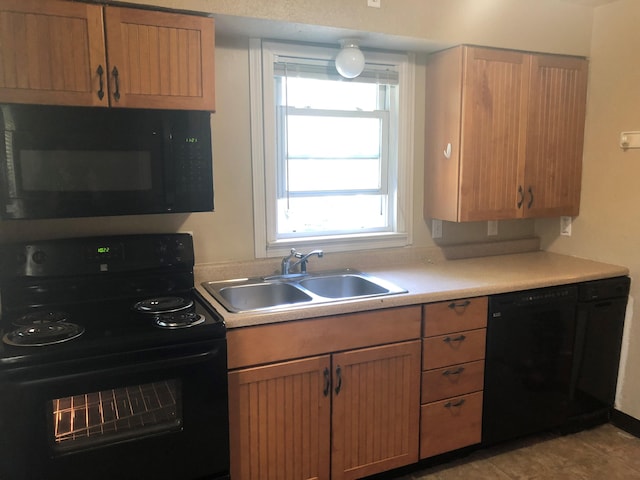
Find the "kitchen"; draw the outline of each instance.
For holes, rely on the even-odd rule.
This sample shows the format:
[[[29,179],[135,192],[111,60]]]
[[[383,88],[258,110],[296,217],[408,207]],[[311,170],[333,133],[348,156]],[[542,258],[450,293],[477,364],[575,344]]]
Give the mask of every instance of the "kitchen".
[[[444,223],[442,240],[432,241],[430,227],[422,218],[422,196],[424,94],[419,87],[424,83],[424,55],[417,55],[414,166],[413,246],[419,247],[507,240],[540,236],[543,250],[627,266],[633,279],[640,263],[635,247],[638,221],[631,208],[636,202],[633,161],[638,154],[634,149],[624,151],[618,146],[619,132],[638,129],[633,117],[636,91],[631,81],[638,78],[640,68],[632,63],[630,46],[638,42],[634,19],[640,13],[638,4],[632,0],[620,0],[597,6],[554,0],[533,2],[507,1],[383,1],[380,9],[368,8],[364,1],[302,2],[296,5],[283,2],[263,3],[258,9],[250,2],[226,2],[191,0],[187,2],[157,1],[135,1],[129,3],[212,13],[216,17],[218,30],[223,29],[225,16],[268,20],[266,35],[278,38],[286,35],[292,23],[301,34],[322,38],[324,28],[372,32],[373,41],[388,36],[389,45],[438,44],[450,45],[464,43],[587,56],[590,60],[590,67],[580,215],[574,219],[571,236],[560,236],[558,219],[500,221],[498,237],[486,237],[486,223],[458,224]],[[238,78],[248,80],[248,40],[234,32],[231,24],[232,34],[216,37],[216,113],[212,117],[216,195],[216,211],[212,213],[177,214],[139,217],[111,217],[106,221],[94,218],[0,223],[0,241],[5,242],[74,236],[158,232],[193,232],[197,263],[203,264],[252,260],[254,256],[251,158],[250,105],[248,90],[238,89]],[[640,418],[640,382],[632,373],[640,352],[637,342],[635,315],[630,303],[631,314],[616,408],[635,419]],[[631,297],[638,298],[638,287],[632,283]]]

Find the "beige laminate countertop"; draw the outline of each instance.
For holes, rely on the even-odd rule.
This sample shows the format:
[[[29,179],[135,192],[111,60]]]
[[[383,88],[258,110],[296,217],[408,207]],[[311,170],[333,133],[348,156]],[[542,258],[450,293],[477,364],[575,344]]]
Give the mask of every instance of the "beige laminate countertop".
[[[220,280],[212,277],[209,268],[195,268],[196,287],[223,317],[228,328],[235,328],[261,324],[295,320],[384,308],[395,307],[486,295],[628,275],[628,268],[569,256],[540,251],[526,253],[443,261],[432,263],[426,261],[395,266],[374,267],[365,269],[352,265],[346,265],[390,281],[405,289],[409,293],[346,301],[341,301],[311,306],[297,306],[270,312],[232,313],[225,310],[200,284],[205,281]]]

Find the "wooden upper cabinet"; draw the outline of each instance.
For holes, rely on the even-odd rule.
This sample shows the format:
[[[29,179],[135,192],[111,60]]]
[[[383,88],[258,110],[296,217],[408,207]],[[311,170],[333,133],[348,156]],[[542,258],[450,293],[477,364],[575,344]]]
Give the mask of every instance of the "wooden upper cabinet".
[[[578,214],[586,95],[587,61],[579,58],[476,47],[461,46],[432,55],[427,66],[425,158],[425,217],[460,222]]]
[[[0,102],[113,107],[215,110],[214,69],[214,21],[210,18],[189,15],[52,0],[0,0]]]
[[[30,103],[92,106],[109,105],[106,93],[106,62],[102,10],[102,6],[71,2],[51,2],[39,0],[0,0],[0,103]],[[103,96],[100,95],[100,69],[103,73]]]
[[[527,190],[525,216],[530,217],[557,216],[565,215],[574,216],[578,215],[580,198],[588,67],[587,61],[583,59],[550,55],[533,55],[532,59],[526,151],[525,182]]]
[[[214,19],[202,17],[117,7],[105,7],[105,22],[109,63],[111,106],[117,107],[215,110],[214,85]]]

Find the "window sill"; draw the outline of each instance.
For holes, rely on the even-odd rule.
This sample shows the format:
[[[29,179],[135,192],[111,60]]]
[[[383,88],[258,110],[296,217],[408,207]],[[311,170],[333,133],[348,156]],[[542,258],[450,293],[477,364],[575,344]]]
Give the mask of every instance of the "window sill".
[[[402,247],[410,244],[409,234],[405,233],[381,233],[379,234],[355,235],[332,237],[315,237],[296,239],[290,239],[274,242],[267,246],[265,257],[277,257],[286,255],[290,253],[291,248],[302,251],[319,248],[326,252],[337,252],[356,251],[385,248]]]

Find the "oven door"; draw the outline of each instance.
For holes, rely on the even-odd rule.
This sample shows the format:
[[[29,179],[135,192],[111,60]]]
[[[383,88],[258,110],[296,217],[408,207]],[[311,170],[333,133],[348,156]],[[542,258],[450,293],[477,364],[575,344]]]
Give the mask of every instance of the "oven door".
[[[175,479],[228,478],[229,461],[226,366],[226,341],[221,339],[214,342],[120,355],[116,357],[85,359],[1,370],[0,376],[0,478],[17,480],[85,478],[98,479]]]

